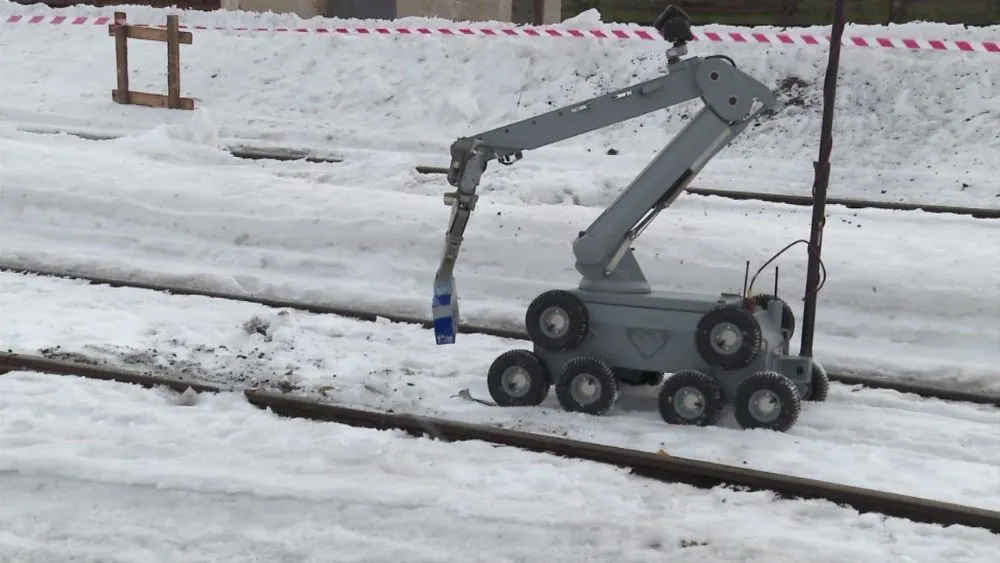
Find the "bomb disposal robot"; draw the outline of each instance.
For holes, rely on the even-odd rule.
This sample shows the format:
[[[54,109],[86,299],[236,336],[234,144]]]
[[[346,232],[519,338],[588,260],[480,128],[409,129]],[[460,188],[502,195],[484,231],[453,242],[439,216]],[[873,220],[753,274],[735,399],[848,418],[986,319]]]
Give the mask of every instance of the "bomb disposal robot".
[[[801,399],[824,400],[828,384],[825,372],[812,358],[788,354],[795,321],[789,306],[775,295],[687,294],[652,290],[630,247],[660,211],[670,205],[706,163],[766,110],[777,110],[776,96],[765,85],[736,68],[727,56],[684,57],[691,35],[689,18],[678,8],[669,5],[654,26],[672,46],[668,51],[668,69],[664,75],[617,91],[457,141],[452,146],[448,182],[458,189],[445,195],[445,203],[452,207],[444,254],[434,285],[433,315],[437,344],[454,343],[459,315],[453,271],[481,176],[491,158],[508,165],[520,159],[524,152],[698,98],[705,104],[683,129],[574,242],[575,267],[582,277],[576,289],[553,289],[536,296],[524,315],[533,350],[511,350],[496,358],[487,374],[491,397],[501,406],[539,405],[553,386],[562,409],[598,415],[608,412],[618,398],[621,383],[658,385],[664,373],[673,374],[663,382],[659,397],[660,413],[667,423],[704,426],[716,423],[729,402],[741,427],[786,431],[797,421]]]

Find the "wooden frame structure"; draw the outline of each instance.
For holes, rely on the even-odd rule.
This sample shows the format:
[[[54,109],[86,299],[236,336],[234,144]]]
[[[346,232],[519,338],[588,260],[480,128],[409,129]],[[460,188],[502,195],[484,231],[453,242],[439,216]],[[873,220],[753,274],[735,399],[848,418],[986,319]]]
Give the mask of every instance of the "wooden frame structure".
[[[117,88],[112,91],[112,99],[118,103],[160,108],[193,110],[196,102],[191,98],[180,97],[180,44],[192,44],[193,37],[190,32],[179,30],[178,15],[168,15],[166,29],[143,26],[128,25],[125,12],[114,12],[114,23],[109,24],[109,35],[115,38],[117,81]],[[167,95],[134,91],[129,90],[129,75],[127,41],[133,39],[167,42]]]

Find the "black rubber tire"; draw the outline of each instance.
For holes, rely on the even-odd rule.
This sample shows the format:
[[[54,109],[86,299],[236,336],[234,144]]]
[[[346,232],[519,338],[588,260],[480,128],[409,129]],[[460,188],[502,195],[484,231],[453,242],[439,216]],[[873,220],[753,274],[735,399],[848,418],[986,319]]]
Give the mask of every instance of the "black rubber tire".
[[[746,429],[764,429],[782,432],[789,430],[796,422],[801,409],[801,404],[798,389],[790,379],[778,373],[770,371],[762,371],[747,377],[738,388],[733,399],[733,408],[735,417],[740,426]],[[754,392],[765,390],[772,392],[778,400],[779,414],[771,421],[760,420],[754,416],[751,407],[751,398]]]
[[[722,389],[714,379],[703,373],[696,370],[689,369],[677,372],[667,378],[659,393],[659,411],[664,421],[670,424],[694,426],[707,426],[716,424],[722,415],[725,404]],[[688,418],[677,410],[674,400],[678,393],[687,388],[692,388],[701,393],[704,401],[701,412],[695,418]]]
[[[567,362],[555,382],[555,391],[558,400],[563,409],[569,412],[578,412],[599,416],[608,413],[618,399],[620,387],[611,368],[602,360],[592,357],[578,357]],[[596,398],[592,402],[584,403],[573,396],[573,385],[584,375],[594,376],[599,387]]]
[[[515,349],[504,353],[497,357],[491,365],[488,372],[487,379],[489,393],[498,406],[506,407],[529,406],[537,406],[547,398],[551,382],[548,372],[544,365],[531,350]],[[522,393],[516,393],[505,385],[505,376],[513,368],[520,368],[527,377],[528,382]]]
[[[697,323],[694,336],[696,349],[701,359],[711,366],[720,368],[724,370],[734,370],[741,369],[751,364],[760,351],[762,340],[762,330],[757,320],[752,313],[742,306],[734,305],[723,305],[706,312]],[[715,349],[712,344],[712,332],[719,324],[728,323],[734,326],[737,330],[741,339],[740,346],[728,355]]]
[[[780,298],[769,294],[757,294],[752,297],[754,304],[762,309],[766,309],[769,303],[773,301],[779,302],[782,308],[781,325],[782,330],[788,331],[789,338],[793,335],[796,327],[796,320],[793,311],[786,301]]]
[[[559,352],[571,350],[578,346],[585,338],[589,329],[589,315],[586,306],[579,297],[565,290],[551,290],[538,295],[530,304],[525,314],[525,327],[531,341],[538,347],[548,351]],[[545,312],[553,308],[560,309],[567,319],[567,325],[562,334],[555,336],[546,334],[543,325],[542,317]]]
[[[814,402],[822,402],[826,400],[828,396],[830,383],[828,375],[824,368],[819,363],[814,360],[812,366],[812,371],[810,380],[810,384],[802,396],[802,400]]]

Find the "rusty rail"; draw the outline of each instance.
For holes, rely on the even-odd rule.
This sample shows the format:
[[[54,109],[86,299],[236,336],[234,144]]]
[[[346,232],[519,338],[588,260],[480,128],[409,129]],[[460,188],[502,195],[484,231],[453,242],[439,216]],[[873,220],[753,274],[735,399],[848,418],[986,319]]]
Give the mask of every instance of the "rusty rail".
[[[42,276],[85,281],[92,284],[141,289],[179,295],[199,296],[252,303],[274,308],[292,309],[317,314],[329,314],[371,322],[381,318],[397,323],[418,325],[428,330],[434,326],[432,320],[411,315],[398,314],[387,311],[372,311],[326,304],[310,303],[260,295],[231,293],[180,286],[111,278],[74,273],[4,265],[0,262],[0,272]],[[829,380],[847,385],[857,385],[873,389],[885,389],[930,398],[953,401],[1000,406],[1000,393],[983,393],[906,381],[894,378],[829,369]],[[530,340],[524,330],[492,326],[463,324],[458,327],[459,332],[465,334],[476,334],[516,340]]]
[[[637,475],[663,482],[683,483],[702,488],[729,487],[771,492],[786,499],[818,499],[849,506],[862,513],[877,513],[922,523],[979,527],[1000,535],[1000,512],[979,508],[787,475],[713,463],[489,426],[421,416],[356,409],[247,388],[242,394],[249,403],[283,417],[329,422],[365,428],[401,430],[416,436],[429,436],[442,441],[479,441],[627,468]],[[100,361],[72,362],[8,353],[0,354],[0,373],[12,371],[30,371],[116,381],[150,387],[165,386],[180,392],[189,389],[201,392],[218,392],[220,388],[178,378],[121,370],[100,365]]]
[[[961,215],[981,219],[1000,219],[1000,208],[983,208],[917,203],[907,203],[845,198],[827,198],[826,202],[830,205],[838,205],[854,209],[876,209],[902,211],[922,211],[930,213],[940,213]],[[692,195],[717,197],[743,201],[753,200],[772,203],[811,207],[813,203],[813,196],[783,194],[777,193],[722,190],[698,188],[685,188],[685,192]],[[414,168],[419,174],[446,174],[448,168],[420,165]]]

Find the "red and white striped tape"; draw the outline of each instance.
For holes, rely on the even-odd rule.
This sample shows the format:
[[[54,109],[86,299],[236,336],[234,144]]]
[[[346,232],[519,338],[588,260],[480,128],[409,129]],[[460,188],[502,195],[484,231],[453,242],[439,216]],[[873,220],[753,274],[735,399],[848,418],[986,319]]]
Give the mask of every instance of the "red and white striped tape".
[[[359,27],[314,27],[302,28],[280,27],[242,27],[192,26],[180,25],[184,29],[230,31],[310,33],[322,34],[424,36],[428,35],[506,37],[515,36],[538,37],[597,38],[602,39],[662,41],[656,33],[642,29],[568,29],[521,27],[495,28]],[[845,36],[841,42],[847,46],[919,50],[1000,53],[1000,41],[978,41]],[[695,41],[781,45],[827,45],[830,41],[830,36],[807,34],[736,32],[701,32],[695,31]],[[49,16],[36,15],[32,16],[12,15],[0,20],[0,23],[91,25],[106,25],[112,23],[113,18],[108,16],[93,17]]]

